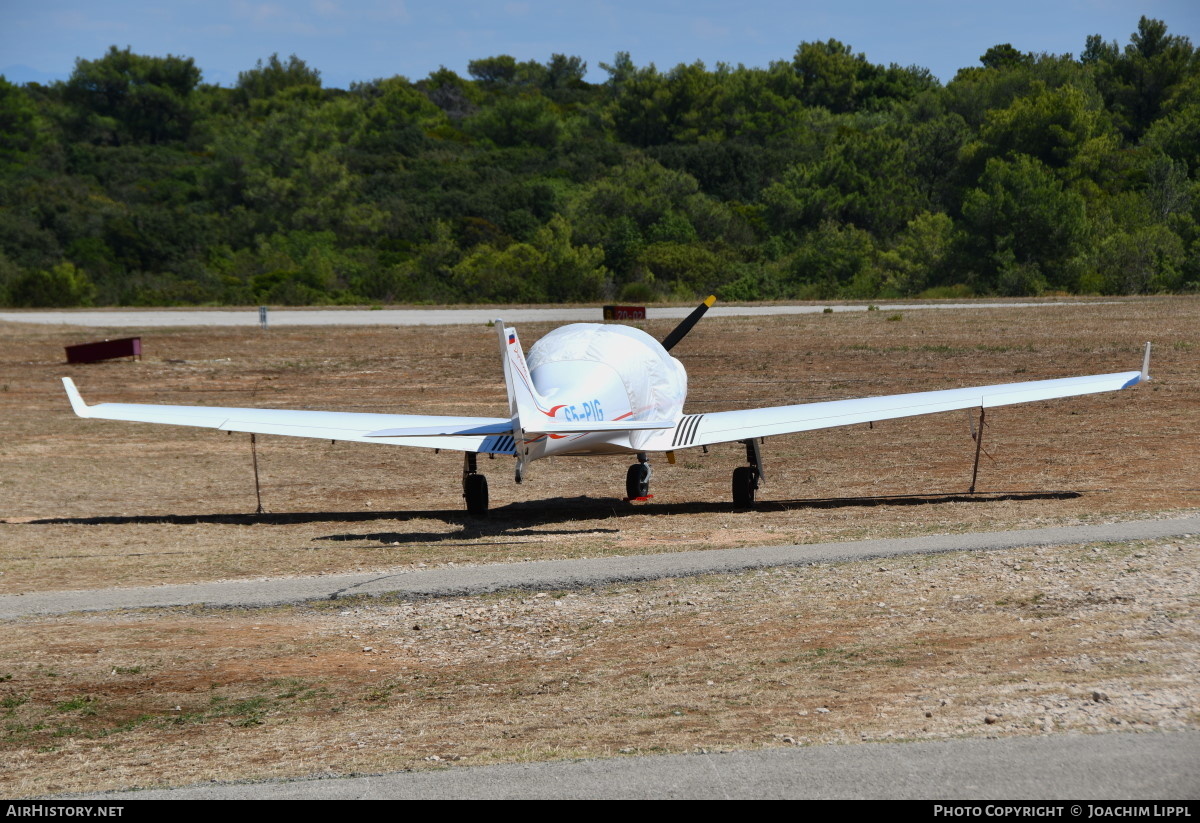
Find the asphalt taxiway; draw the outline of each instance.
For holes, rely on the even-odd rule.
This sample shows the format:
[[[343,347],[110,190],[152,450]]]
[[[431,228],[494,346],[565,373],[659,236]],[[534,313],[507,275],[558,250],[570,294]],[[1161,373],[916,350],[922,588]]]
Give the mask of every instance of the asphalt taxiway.
[[[75,795],[116,805],[130,800],[373,799],[853,799],[997,800],[1010,809],[1028,806],[1027,801],[1060,801],[1056,818],[1088,818],[1090,801],[1152,800],[1159,809],[1200,797],[1200,731],[1073,735],[903,743],[870,743],[747,751],[464,767],[352,777],[294,779]],[[1022,816],[1020,812],[999,810],[987,817]]]
[[[0,619],[74,612],[191,605],[258,607],[371,595],[389,595],[412,599],[475,595],[505,590],[572,589],[663,578],[732,573],[758,568],[840,562],[936,552],[993,550],[1031,546],[1142,540],[1200,534],[1200,516],[1033,529],[812,544],[711,550],[564,560],[462,566],[395,572],[384,570],[360,573],[75,591],[41,592],[0,596]]]
[[[601,322],[601,307],[577,308],[518,308],[496,306],[483,308],[457,309],[269,309],[268,326],[345,326],[386,325],[397,326],[486,324],[500,316],[507,323],[552,322]],[[259,326],[259,310],[248,308],[201,310],[79,310],[59,311],[41,310],[0,312],[0,321],[102,328],[147,328],[209,326]],[[709,310],[708,317],[795,315],[834,312],[933,310],[954,310],[1005,308],[1043,308],[1093,306],[1101,302],[1064,301],[1049,302],[994,301],[961,303],[925,303],[774,305],[735,306],[718,305]],[[681,319],[691,313],[695,307],[647,307],[647,319]]]

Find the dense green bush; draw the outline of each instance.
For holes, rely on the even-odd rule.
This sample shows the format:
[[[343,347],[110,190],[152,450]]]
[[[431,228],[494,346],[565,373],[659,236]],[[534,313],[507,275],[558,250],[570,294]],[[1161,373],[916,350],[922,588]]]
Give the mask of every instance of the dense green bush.
[[[241,74],[234,89],[205,85],[191,58],[143,56],[114,47],[97,60],[80,59],[67,82],[16,86],[0,78],[0,303],[12,306],[506,302],[690,299],[715,291],[723,300],[1168,292],[1200,289],[1200,53],[1160,21],[1142,18],[1126,47],[1082,36],[1080,56],[1027,53],[1000,43],[944,86],[921,67],[878,66],[839,40],[801,43],[791,57],[760,68],[684,64],[663,72],[618,53],[603,84],[587,84],[581,59],[556,53],[545,64],[498,55],[470,61],[468,79],[443,68],[416,82],[397,76],[330,90],[301,58],[272,55]]]

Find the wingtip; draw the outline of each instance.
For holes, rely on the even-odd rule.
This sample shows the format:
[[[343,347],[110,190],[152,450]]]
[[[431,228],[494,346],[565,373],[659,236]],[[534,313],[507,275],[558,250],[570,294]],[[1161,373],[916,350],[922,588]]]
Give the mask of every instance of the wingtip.
[[[1149,369],[1149,365],[1151,353],[1151,342],[1146,341],[1144,357],[1140,378],[1142,381],[1146,381],[1150,380]]]
[[[74,412],[81,417],[90,417],[88,407],[82,398],[72,379],[68,377],[63,377],[62,381]]]

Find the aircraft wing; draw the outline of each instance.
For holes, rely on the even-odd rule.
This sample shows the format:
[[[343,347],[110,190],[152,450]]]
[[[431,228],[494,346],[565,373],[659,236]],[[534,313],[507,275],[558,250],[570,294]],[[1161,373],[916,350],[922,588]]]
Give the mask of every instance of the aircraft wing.
[[[1148,379],[1148,348],[1143,372],[1137,371],[895,395],[683,416],[673,431],[663,433],[645,446],[649,450],[670,450],[784,434],[963,409],[993,407],[1124,389]]]
[[[111,403],[86,405],[70,377],[62,379],[75,413],[81,417],[209,428],[226,431],[292,436],[332,440],[377,443],[487,453],[514,454],[511,420],[502,418],[462,417],[217,407]]]

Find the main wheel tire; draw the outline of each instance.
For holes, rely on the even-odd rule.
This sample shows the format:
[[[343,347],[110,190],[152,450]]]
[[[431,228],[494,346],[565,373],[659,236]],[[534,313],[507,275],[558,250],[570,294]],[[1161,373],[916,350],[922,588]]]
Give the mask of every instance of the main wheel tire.
[[[488,510],[489,498],[486,477],[480,474],[471,474],[464,477],[464,495],[468,513],[475,516],[486,516]]]
[[[753,467],[743,466],[735,469],[732,478],[732,494],[734,506],[744,508],[752,507],[754,503],[757,480]]]
[[[651,473],[649,464],[639,463],[630,466],[627,471],[626,486],[627,498],[634,499],[648,496]]]

